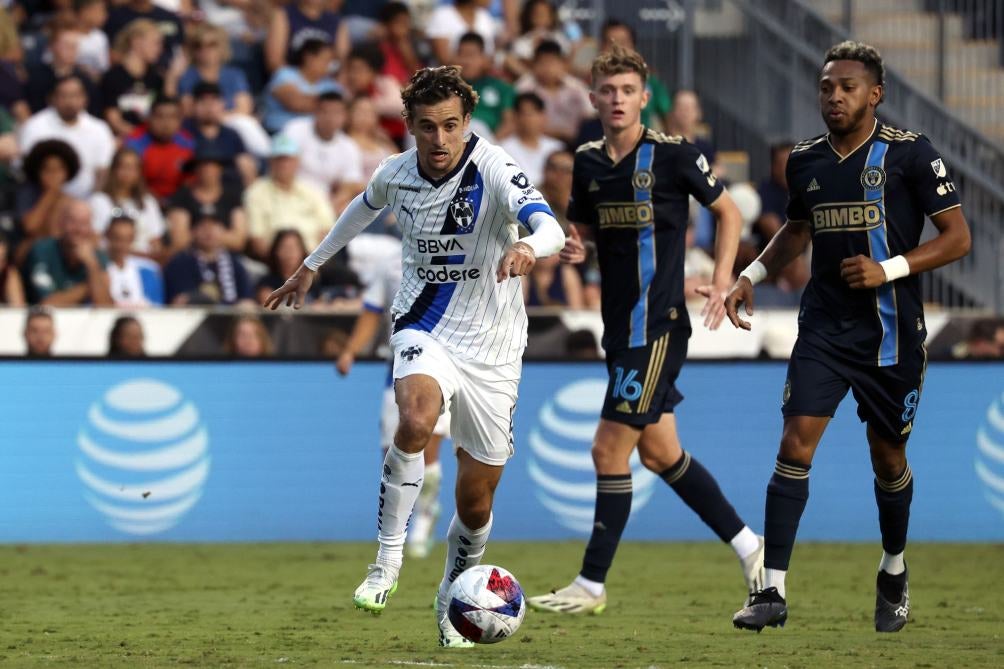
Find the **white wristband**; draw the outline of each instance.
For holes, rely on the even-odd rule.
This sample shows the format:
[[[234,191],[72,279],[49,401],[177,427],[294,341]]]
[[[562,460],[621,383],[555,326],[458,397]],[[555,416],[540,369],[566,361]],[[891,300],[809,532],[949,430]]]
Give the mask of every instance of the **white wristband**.
[[[740,277],[745,277],[750,281],[753,286],[765,279],[768,273],[766,268],[763,263],[758,260],[755,260],[740,273]]]
[[[887,283],[910,275],[910,267],[906,258],[900,254],[894,257],[879,263],[885,274]]]

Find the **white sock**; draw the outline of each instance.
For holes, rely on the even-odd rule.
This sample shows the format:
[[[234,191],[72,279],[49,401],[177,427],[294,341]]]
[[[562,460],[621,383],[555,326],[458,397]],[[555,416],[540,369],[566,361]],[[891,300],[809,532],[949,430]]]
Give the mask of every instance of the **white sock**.
[[[426,513],[435,506],[438,501],[442,476],[442,467],[439,461],[427,464],[424,466],[424,482],[415,509],[416,514]]]
[[[575,579],[574,582],[584,588],[594,597],[600,597],[603,593],[605,589],[605,584],[588,579],[579,574]]]
[[[748,526],[744,526],[730,541],[730,544],[740,560],[742,560],[756,552],[759,548],[759,538]]]
[[[440,601],[445,602],[450,586],[460,573],[471,567],[478,565],[482,559],[492,526],[493,520],[492,515],[485,526],[476,530],[471,530],[467,528],[455,513],[451,521],[447,538],[447,553],[443,579],[440,585],[438,594]]]
[[[903,552],[893,555],[883,551],[883,556],[880,562],[879,570],[884,571],[890,575],[897,575],[902,573],[906,570]]]
[[[410,454],[404,452],[392,445],[388,450],[383,465],[379,499],[378,522],[378,534],[379,548],[376,562],[395,570],[399,570],[403,561],[403,549],[407,532],[408,522],[422,487],[424,467],[422,452]]]
[[[786,597],[785,584],[786,570],[770,569],[768,567],[765,571],[765,589],[771,587],[775,587],[782,598]]]

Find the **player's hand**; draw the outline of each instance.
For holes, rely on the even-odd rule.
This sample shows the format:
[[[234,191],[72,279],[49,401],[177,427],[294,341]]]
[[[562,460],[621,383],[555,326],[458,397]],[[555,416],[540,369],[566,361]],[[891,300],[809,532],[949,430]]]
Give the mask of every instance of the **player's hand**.
[[[565,245],[559,254],[560,262],[567,264],[578,264],[584,262],[587,255],[585,246],[581,240],[581,238],[574,225],[569,225],[569,235],[566,239]]]
[[[707,298],[704,306],[701,311],[701,314],[704,318],[704,326],[712,330],[716,330],[720,325],[726,316],[725,299],[727,294],[725,290],[712,285],[704,285],[696,288],[695,292]]]
[[[348,375],[354,363],[355,355],[349,351],[345,351],[339,355],[336,362],[336,369],[340,375],[344,376]]]
[[[841,264],[841,276],[852,289],[870,289],[878,287],[886,282],[886,275],[881,265],[870,257],[859,255],[844,259]]]
[[[531,247],[526,243],[517,241],[508,249],[500,262],[496,275],[497,282],[500,283],[508,278],[526,275],[530,272],[534,265],[536,260],[535,255]]]
[[[734,327],[750,331],[752,325],[738,316],[738,306],[745,304],[745,311],[748,317],[754,314],[754,305],[753,301],[754,291],[753,286],[748,278],[741,276],[736,282],[725,297],[724,306],[726,314]]]
[[[271,293],[263,303],[264,307],[274,310],[285,302],[285,306],[291,306],[295,309],[299,309],[303,306],[306,295],[313,281],[316,272],[302,264],[286,281],[283,285]]]

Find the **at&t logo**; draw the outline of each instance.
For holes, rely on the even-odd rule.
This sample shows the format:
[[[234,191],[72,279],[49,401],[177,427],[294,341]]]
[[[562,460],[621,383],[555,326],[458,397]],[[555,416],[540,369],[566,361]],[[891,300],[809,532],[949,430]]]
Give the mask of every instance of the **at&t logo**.
[[[1004,515],[1004,392],[994,400],[987,409],[984,422],[978,429],[976,437],[977,445],[977,454],[975,460],[976,474],[985,486],[984,494],[989,503]]]
[[[81,453],[75,468],[85,487],[85,498],[91,506],[101,513],[112,527],[130,535],[153,535],[172,528],[198,501],[209,472],[208,435],[194,404],[186,400],[176,388],[153,379],[135,379],[113,386],[88,411],[87,424],[79,431],[77,442]]]
[[[596,482],[591,453],[592,442],[607,388],[606,379],[588,379],[574,382],[562,387],[540,410],[529,438],[531,453],[528,464],[529,474],[535,484],[535,496],[542,505],[552,513],[555,520],[564,527],[588,536],[593,527]],[[644,507],[652,495],[657,477],[642,466],[635,451],[631,459],[633,482],[632,514]]]

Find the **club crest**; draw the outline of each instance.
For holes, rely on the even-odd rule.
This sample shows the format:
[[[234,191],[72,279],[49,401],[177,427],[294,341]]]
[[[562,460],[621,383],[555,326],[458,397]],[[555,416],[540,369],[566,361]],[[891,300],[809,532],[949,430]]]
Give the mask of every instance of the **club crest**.
[[[459,199],[453,201],[450,206],[449,211],[451,216],[455,222],[459,232],[470,232],[474,225],[474,212],[472,204],[468,199]]]
[[[886,173],[881,167],[875,166],[869,166],[861,173],[860,182],[863,187],[870,190],[875,190],[883,187],[886,182]]]
[[[633,189],[645,191],[651,190],[654,183],[654,174],[648,170],[640,170],[633,173],[632,183]]]

